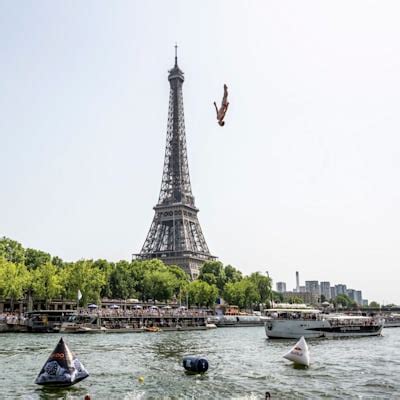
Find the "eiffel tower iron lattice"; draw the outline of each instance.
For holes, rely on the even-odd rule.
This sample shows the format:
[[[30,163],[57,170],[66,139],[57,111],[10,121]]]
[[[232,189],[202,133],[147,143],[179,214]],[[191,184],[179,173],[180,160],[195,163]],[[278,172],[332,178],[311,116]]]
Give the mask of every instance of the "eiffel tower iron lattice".
[[[157,258],[168,264],[178,265],[182,268],[194,279],[198,276],[199,269],[206,260],[213,260],[217,258],[211,255],[203,235],[197,216],[198,210],[195,205],[195,200],[192,192],[189,173],[184,116],[182,88],[184,80],[184,74],[177,65],[177,46],[175,46],[175,65],[169,72],[168,78],[170,85],[170,89],[166,146],[161,188],[157,205],[154,207],[155,213],[151,226],[144,244],[140,253],[136,255],[137,259],[148,259]]]

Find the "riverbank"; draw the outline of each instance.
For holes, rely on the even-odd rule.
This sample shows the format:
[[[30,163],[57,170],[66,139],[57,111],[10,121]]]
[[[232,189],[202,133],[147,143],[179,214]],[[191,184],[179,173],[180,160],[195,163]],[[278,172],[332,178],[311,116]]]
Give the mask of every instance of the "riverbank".
[[[141,308],[127,310],[115,309],[82,309],[78,312],[71,310],[42,310],[24,314],[14,313],[0,314],[0,332],[39,332],[44,333],[65,332],[70,333],[125,332],[138,333],[156,328],[155,331],[172,331],[201,330],[219,327],[263,326],[266,318],[259,315],[247,315],[243,313],[236,315],[215,315],[208,310],[188,309],[184,307],[176,308],[160,308],[152,306],[146,309]]]
[[[79,312],[60,310],[39,311],[22,314],[13,314],[9,313],[0,315],[0,332],[19,332],[50,333],[59,332],[74,333],[117,332],[142,332],[148,330],[158,331],[161,330],[169,330],[173,331],[182,330],[200,330],[207,329],[209,314],[201,310],[187,310],[186,308],[174,309],[160,309],[156,307],[150,307],[149,309],[121,310],[80,310]]]

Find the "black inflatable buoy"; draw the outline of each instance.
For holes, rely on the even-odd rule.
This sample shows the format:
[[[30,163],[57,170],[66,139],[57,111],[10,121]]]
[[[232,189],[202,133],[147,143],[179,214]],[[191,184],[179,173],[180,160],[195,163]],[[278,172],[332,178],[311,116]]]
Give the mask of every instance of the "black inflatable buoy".
[[[187,371],[195,373],[203,373],[207,371],[208,369],[208,360],[202,357],[190,356],[188,356],[183,358],[183,366],[185,369]]]
[[[63,338],[61,338],[56,347],[44,365],[35,381],[36,384],[56,387],[63,386],[70,386],[88,377],[89,375],[85,368],[73,354],[63,340]]]

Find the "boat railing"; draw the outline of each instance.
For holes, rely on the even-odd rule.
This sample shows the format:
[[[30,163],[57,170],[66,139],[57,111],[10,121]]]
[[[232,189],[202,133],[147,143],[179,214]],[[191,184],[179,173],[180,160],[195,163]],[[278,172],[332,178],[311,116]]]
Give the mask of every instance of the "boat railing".
[[[279,313],[274,315],[274,314],[269,315],[267,316],[272,318],[270,319],[279,320],[321,320],[324,318],[320,315],[322,314],[312,313]]]
[[[329,317],[331,318],[326,318],[329,322],[331,326],[339,327],[356,326],[379,326],[383,324],[384,322],[385,321],[380,318],[369,317],[357,318],[349,318],[333,317]]]

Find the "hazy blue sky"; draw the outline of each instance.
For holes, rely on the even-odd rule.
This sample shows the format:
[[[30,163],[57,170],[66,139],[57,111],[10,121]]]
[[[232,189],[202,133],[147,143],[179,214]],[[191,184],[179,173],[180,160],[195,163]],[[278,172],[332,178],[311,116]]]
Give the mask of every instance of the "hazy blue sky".
[[[173,44],[179,43],[179,65],[185,71],[184,96],[190,173],[200,221],[211,253],[247,273],[268,270],[273,279],[294,286],[295,271],[299,269],[301,281],[314,279],[347,284],[349,288],[361,289],[368,300],[400,303],[400,184],[400,45],[399,2],[392,1],[159,1],[0,1],[0,136],[0,233],[22,242],[24,246],[42,249],[69,261],[84,258],[129,259],[132,253],[139,252],[149,229],[160,188],[166,132],[169,86],[166,73],[173,64]],[[213,100],[220,101],[225,81],[230,89],[230,106],[223,129],[216,124]]]

